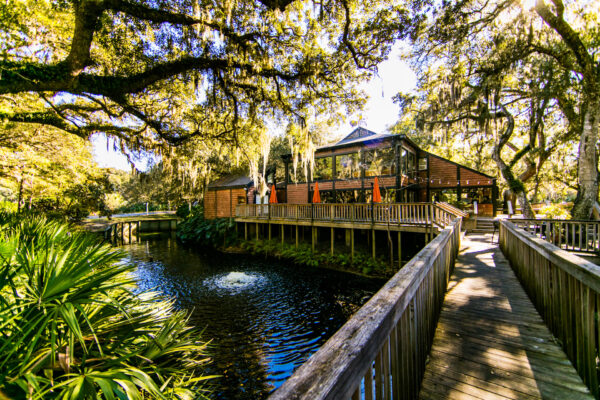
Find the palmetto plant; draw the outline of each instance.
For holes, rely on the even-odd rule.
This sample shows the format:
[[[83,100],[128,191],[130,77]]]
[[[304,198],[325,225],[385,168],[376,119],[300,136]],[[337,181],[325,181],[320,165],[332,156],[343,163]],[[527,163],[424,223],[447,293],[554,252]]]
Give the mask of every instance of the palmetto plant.
[[[189,327],[187,313],[174,310],[171,302],[163,300],[155,293],[138,293],[129,273],[131,266],[121,262],[123,256],[120,251],[100,243],[88,234],[70,232],[66,225],[41,218],[20,221],[0,215],[0,398],[101,398],[110,399],[163,398],[197,398],[206,395],[201,384],[210,377],[201,375],[202,366],[207,362],[206,343],[199,340],[199,333]]]

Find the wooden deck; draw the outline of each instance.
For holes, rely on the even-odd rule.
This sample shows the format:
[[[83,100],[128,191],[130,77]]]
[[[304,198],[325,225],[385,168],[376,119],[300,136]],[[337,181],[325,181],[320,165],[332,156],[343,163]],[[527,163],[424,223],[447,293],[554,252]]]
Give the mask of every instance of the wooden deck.
[[[470,235],[465,238],[444,302],[425,373],[419,399],[589,399],[593,398],[565,354],[544,323],[518,281],[498,246],[491,243],[491,235]]]

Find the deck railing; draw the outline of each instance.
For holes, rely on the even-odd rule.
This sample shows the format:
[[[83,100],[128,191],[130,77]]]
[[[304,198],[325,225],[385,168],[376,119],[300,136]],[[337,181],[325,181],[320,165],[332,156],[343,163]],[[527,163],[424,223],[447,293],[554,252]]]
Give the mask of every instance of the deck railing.
[[[460,209],[445,202],[435,202],[434,204],[440,208],[451,213],[451,214],[462,217],[464,218],[468,216],[468,213]]]
[[[600,221],[563,220],[541,219],[514,219],[510,221],[515,225],[534,235],[551,243],[564,250],[585,253],[596,253],[600,252]]]
[[[535,306],[549,328],[560,343],[581,377],[596,398],[600,398],[597,361],[599,356],[600,327],[597,316],[600,309],[600,267],[539,238],[519,228],[524,226],[517,220],[500,222],[500,246]]]
[[[272,204],[266,205],[246,204],[238,205],[236,209],[236,217],[258,219],[311,221],[324,222],[322,221],[361,223],[387,224],[436,225],[440,227],[446,227],[457,215],[436,205],[429,203],[403,203],[383,204],[379,203],[371,204],[358,203],[350,204],[320,204]]]
[[[395,275],[336,333],[279,388],[268,399],[275,400],[308,399],[312,400],[327,399],[405,399],[417,397],[448,281],[460,243],[461,218],[457,218]]]

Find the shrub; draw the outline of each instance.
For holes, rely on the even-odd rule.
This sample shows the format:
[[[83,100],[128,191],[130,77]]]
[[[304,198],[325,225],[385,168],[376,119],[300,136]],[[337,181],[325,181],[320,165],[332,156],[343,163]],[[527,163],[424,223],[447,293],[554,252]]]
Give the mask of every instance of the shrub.
[[[156,293],[138,292],[130,275],[133,266],[121,262],[123,255],[120,250],[98,242],[96,238],[88,234],[70,232],[67,224],[36,217],[17,217],[6,213],[0,215],[0,334],[0,397],[45,399],[60,398],[191,398],[202,394],[202,381],[208,378],[199,374],[201,366],[206,363],[206,344],[197,340],[198,332],[187,325],[189,314],[174,310],[172,302],[160,298]]]
[[[545,206],[540,209],[538,214],[542,214],[547,219],[571,219],[570,213],[566,210],[559,204],[551,204]]]
[[[358,252],[355,252],[353,261],[351,255],[346,253],[340,253],[332,255],[329,253],[313,253],[311,247],[303,243],[297,247],[271,240],[255,240],[243,242],[242,247],[252,254],[269,256],[289,260],[298,265],[302,265],[310,267],[317,267],[323,265],[327,265],[351,270],[368,275],[384,275],[389,269],[385,261],[378,259],[373,259],[370,255]]]
[[[203,210],[201,206],[192,208],[192,212],[186,220],[178,224],[177,233],[177,238],[184,244],[193,244],[201,246],[218,248],[222,246],[226,247],[237,243],[237,235],[235,231],[235,222],[230,218],[220,218],[208,220],[204,219]]]

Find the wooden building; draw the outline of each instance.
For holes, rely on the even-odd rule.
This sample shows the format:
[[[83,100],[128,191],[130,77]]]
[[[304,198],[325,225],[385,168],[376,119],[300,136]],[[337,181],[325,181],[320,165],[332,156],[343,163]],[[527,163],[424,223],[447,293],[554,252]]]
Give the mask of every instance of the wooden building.
[[[314,167],[307,180],[300,166],[294,174],[292,155],[284,155],[285,173],[284,181],[276,184],[278,202],[292,204],[310,204],[317,181],[322,203],[370,203],[374,179],[378,177],[381,194],[384,202],[422,202],[445,201],[471,211],[476,201],[478,215],[495,216],[498,191],[495,178],[420,149],[414,142],[404,135],[378,134],[360,126],[337,143],[320,147],[314,153]],[[231,186],[222,180],[210,184],[209,197],[205,201],[205,214],[207,218],[230,216],[235,212],[235,205],[241,202],[242,192],[238,191],[236,201],[227,192]],[[245,183],[245,201],[253,205],[257,201],[252,184],[247,177]],[[237,185],[235,190],[243,190],[243,185]]]
[[[404,135],[377,134],[360,126],[339,142],[318,148],[314,155],[315,165],[312,175],[308,181],[300,171],[294,174],[291,155],[284,157],[285,169],[285,181],[283,185],[278,185],[277,190],[285,190],[284,202],[298,204],[311,202],[314,186],[314,182],[318,182],[322,202],[331,203],[367,203],[371,201],[372,183],[377,175],[384,202],[421,202],[446,201],[470,210],[476,200],[479,215],[495,215],[498,192],[495,178],[465,166],[461,165],[420,149],[414,142]]]
[[[244,175],[230,175],[209,184],[204,197],[204,215],[206,219],[235,217],[236,204],[246,204],[249,190],[252,186],[252,180],[248,177]]]

